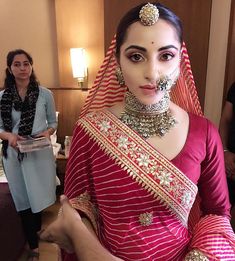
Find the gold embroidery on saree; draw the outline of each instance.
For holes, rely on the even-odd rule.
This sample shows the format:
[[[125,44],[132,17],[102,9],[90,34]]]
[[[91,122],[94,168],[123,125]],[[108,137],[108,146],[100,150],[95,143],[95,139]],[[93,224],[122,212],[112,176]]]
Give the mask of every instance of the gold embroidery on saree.
[[[148,226],[152,224],[153,220],[153,212],[146,212],[139,215],[139,220],[140,224],[144,226]]]
[[[91,222],[95,230],[96,234],[98,234],[97,220],[98,214],[97,215],[97,210],[93,204],[92,204],[90,196],[87,191],[75,198],[70,199],[70,202],[73,208],[74,208],[85,213]]]
[[[90,113],[80,119],[80,124],[84,126],[86,131],[93,137],[102,149],[108,155],[137,182],[145,189],[164,204],[169,209],[173,211],[186,227],[189,213],[197,193],[197,186],[173,165],[160,154],[150,145],[128,127],[122,123],[111,113],[102,111],[94,113]]]

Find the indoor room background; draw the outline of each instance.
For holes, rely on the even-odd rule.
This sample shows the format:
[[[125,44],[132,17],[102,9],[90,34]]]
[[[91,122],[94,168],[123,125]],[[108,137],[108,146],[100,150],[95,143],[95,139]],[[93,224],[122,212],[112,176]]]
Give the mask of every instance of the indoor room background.
[[[56,104],[56,108],[59,113],[59,127],[57,132],[59,141],[63,141],[64,136],[71,135],[75,123],[78,118],[88,92],[78,89],[77,79],[73,78],[70,60],[70,48],[82,47],[86,49],[88,65],[88,87],[91,87],[100,66],[104,58],[107,49],[115,32],[115,28],[119,19],[125,11],[139,3],[145,2],[140,0],[23,0],[0,0],[0,33],[1,37],[0,52],[0,86],[3,86],[4,73],[6,66],[6,56],[9,50],[20,48],[24,49],[30,53],[34,60],[34,69],[41,84],[53,91]],[[229,86],[235,79],[235,58],[234,54],[235,46],[234,18],[235,6],[235,0],[162,0],[161,3],[165,4],[176,12],[183,22],[184,30],[184,37],[189,53],[193,72],[201,104],[204,110],[205,115],[218,126],[224,97]]]

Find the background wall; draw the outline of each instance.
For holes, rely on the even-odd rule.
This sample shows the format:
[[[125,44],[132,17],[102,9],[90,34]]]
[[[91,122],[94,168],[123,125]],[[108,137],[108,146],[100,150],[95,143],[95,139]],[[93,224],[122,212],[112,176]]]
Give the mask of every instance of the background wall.
[[[0,0],[0,36],[1,40],[0,44],[1,48],[0,55],[0,86],[2,86],[5,73],[6,63],[6,55],[10,50],[20,48],[24,49],[32,55],[34,62],[34,66],[36,74],[43,86],[50,87],[58,86],[59,82],[58,71],[57,48],[56,33],[55,11],[54,2],[53,0],[34,0],[36,1],[28,0]]]
[[[221,114],[225,76],[226,58],[227,50],[230,13],[231,0],[213,0],[210,31],[209,51],[207,71],[206,87],[205,100],[204,110],[205,116],[212,120],[218,127],[219,124]],[[232,55],[234,61],[234,49]],[[233,69],[234,72],[234,66]]]
[[[93,84],[100,65],[104,57],[104,23],[103,0],[85,0],[87,1],[79,0],[74,1],[60,0],[55,0],[56,14],[56,20],[58,52],[59,70],[59,77],[60,87],[77,87],[77,80],[72,77],[72,70],[70,60],[70,48],[77,47],[82,47],[86,49],[88,64],[88,83],[89,87]]]

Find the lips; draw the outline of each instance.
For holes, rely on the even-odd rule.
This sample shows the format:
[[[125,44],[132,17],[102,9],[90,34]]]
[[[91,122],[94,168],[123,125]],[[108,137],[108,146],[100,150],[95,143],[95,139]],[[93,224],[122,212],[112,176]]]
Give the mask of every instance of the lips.
[[[145,86],[140,86],[141,89],[148,90],[155,90],[156,88],[156,86],[154,85],[143,85]]]

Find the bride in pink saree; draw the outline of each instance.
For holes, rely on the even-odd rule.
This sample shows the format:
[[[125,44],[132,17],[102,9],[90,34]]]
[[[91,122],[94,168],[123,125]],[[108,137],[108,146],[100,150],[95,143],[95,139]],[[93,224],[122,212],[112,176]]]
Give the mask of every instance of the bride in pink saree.
[[[70,200],[71,205],[84,217],[90,221],[101,244],[114,256],[124,260],[235,260],[235,237],[230,225],[230,209],[224,167],[223,150],[217,130],[207,119],[203,117],[191,71],[190,64],[185,46],[182,40],[180,21],[170,10],[159,4],[146,4],[134,8],[124,16],[119,25],[116,36],[111,45],[81,114],[74,131],[65,180],[65,194]],[[64,252],[63,257],[65,261],[78,260],[75,256]]]

